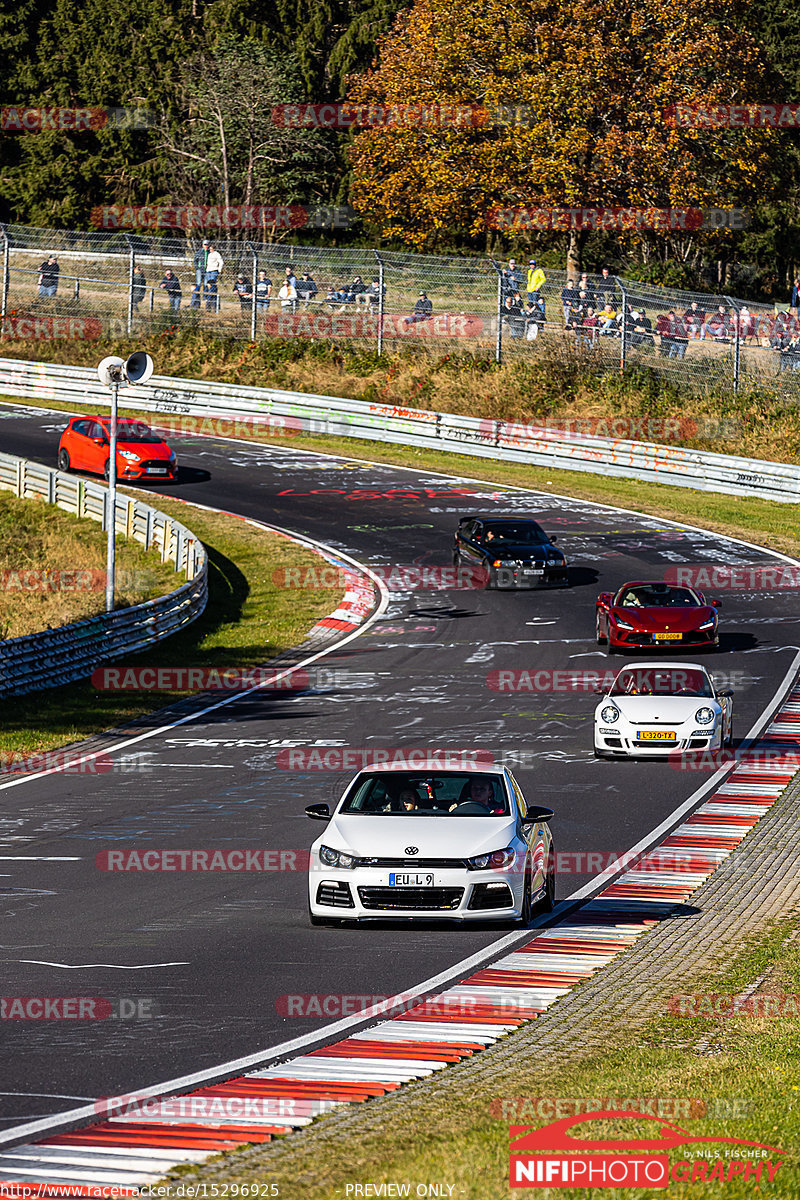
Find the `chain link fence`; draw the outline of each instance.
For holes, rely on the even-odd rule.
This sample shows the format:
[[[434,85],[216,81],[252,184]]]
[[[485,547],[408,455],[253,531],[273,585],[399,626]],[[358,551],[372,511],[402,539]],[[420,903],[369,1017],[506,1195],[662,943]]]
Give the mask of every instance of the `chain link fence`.
[[[172,326],[204,328],[220,336],[253,340],[271,337],[348,341],[388,353],[403,347],[439,355],[461,351],[500,361],[556,355],[579,358],[611,371],[645,365],[679,385],[695,387],[759,385],[778,392],[800,380],[800,324],[793,312],[721,295],[677,291],[598,274],[571,279],[562,271],[538,272],[526,262],[395,252],[212,239],[224,263],[218,273],[209,269],[201,240],[117,232],[76,232],[0,225],[0,340],[145,336]]]

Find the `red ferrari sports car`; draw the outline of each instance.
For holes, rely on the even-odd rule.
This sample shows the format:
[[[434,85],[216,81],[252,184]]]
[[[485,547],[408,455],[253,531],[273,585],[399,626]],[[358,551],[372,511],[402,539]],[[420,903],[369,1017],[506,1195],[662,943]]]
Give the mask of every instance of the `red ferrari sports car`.
[[[141,479],[156,479],[173,480],[177,478],[177,458],[161,436],[144,423],[136,419],[120,418],[117,423],[117,478],[126,480]],[[76,470],[102,474],[108,479],[110,451],[110,416],[77,416],[72,418],[60,438],[58,454],[58,468],[63,471]]]
[[[687,646],[718,648],[719,641],[717,609],[720,602],[706,600],[703,594],[687,587],[671,585],[662,581],[627,582],[616,594],[609,592],[601,593],[596,600],[596,636],[598,644],[606,644],[609,654],[637,648],[667,648],[682,649]]]

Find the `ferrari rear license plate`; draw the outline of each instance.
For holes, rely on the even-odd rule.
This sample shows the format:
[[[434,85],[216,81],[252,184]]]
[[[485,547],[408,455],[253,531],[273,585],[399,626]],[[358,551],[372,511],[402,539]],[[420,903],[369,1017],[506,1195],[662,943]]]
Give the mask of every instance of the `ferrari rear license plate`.
[[[663,742],[676,740],[676,735],[674,731],[662,730],[647,730],[643,731],[637,731],[637,740],[644,741],[652,741]]]
[[[389,885],[400,887],[406,886],[417,887],[430,887],[434,885],[434,875],[432,874],[389,873]]]
[[[681,632],[658,632],[653,635],[656,641],[674,641],[681,640],[682,636]]]

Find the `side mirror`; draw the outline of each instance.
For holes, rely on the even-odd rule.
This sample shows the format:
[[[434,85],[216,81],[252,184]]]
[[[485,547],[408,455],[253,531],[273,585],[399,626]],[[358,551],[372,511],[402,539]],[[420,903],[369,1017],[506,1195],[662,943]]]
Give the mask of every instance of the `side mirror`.
[[[593,692],[596,694],[601,695],[605,694],[605,689],[602,684],[596,683],[593,688]]]
[[[603,605],[610,607],[613,599],[613,594],[609,592],[602,592],[597,598],[596,605],[599,606]]]
[[[722,607],[721,601],[716,599],[709,601],[711,607],[718,608]]]
[[[306,806],[305,811],[306,815],[313,819],[326,821],[330,819],[330,812],[328,803],[317,803]]]
[[[734,692],[730,689],[725,689],[723,690],[718,690],[716,694],[719,697],[733,698]]]
[[[554,815],[554,811],[548,808],[536,805],[529,805],[526,809],[524,820],[525,823],[545,822],[550,820]]]
[[[553,535],[549,537],[549,540],[551,544],[555,544],[559,541],[557,535]]]

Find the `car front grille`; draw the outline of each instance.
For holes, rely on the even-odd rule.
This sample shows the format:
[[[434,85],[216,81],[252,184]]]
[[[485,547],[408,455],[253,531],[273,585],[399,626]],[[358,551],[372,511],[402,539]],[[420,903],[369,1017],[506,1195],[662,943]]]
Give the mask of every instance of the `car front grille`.
[[[392,887],[364,886],[358,888],[358,894],[363,908],[371,910],[410,910],[445,911],[458,908],[465,892],[463,887],[398,888]]]
[[[414,871],[420,869],[464,869],[466,864],[464,859],[431,858],[390,858],[363,858],[358,860],[358,867],[386,869],[393,869],[400,868]]]

